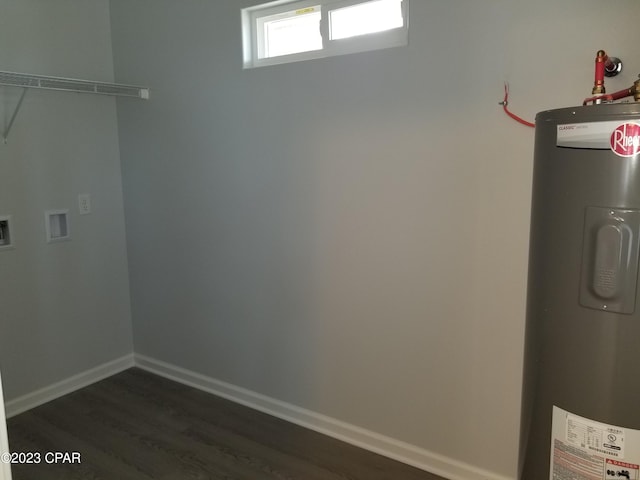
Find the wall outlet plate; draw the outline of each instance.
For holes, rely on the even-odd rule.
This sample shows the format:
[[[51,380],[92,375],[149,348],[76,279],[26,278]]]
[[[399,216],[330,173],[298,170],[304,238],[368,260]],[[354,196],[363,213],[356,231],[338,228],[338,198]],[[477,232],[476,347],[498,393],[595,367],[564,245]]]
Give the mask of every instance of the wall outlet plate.
[[[86,193],[78,194],[78,210],[80,215],[85,215],[91,213],[91,201],[90,194]]]

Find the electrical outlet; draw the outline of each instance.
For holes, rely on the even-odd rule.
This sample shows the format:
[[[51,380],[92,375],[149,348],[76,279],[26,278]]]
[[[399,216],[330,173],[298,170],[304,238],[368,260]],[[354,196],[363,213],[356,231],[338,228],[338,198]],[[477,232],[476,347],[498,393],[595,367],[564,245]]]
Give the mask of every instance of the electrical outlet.
[[[78,204],[79,214],[82,215],[90,214],[91,212],[91,203],[90,194],[79,194],[78,197]]]

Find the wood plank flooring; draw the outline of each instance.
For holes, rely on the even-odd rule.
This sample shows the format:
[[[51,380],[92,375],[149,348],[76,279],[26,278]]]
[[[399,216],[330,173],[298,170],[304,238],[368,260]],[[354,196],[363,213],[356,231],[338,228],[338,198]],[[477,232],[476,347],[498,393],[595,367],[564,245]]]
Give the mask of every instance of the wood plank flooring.
[[[41,464],[13,465],[13,480],[187,480],[191,479],[232,480],[442,480],[436,476],[209,394],[134,368],[7,420],[11,452],[38,452],[41,456]],[[45,463],[45,452],[80,452],[82,463]]]

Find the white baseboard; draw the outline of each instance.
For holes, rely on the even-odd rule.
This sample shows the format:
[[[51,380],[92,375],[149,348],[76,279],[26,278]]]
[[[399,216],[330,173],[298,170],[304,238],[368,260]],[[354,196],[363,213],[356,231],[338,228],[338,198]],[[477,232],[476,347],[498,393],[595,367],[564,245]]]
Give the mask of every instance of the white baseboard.
[[[415,446],[296,406],[237,386],[202,375],[174,365],[139,354],[135,354],[135,365],[142,369],[189,386],[202,390],[326,435],[432,473],[451,480],[513,480],[511,479],[429,451]]]
[[[134,354],[129,354],[122,357],[98,366],[51,385],[17,398],[10,400],[5,403],[5,411],[7,419],[72,392],[125,370],[134,366]]]

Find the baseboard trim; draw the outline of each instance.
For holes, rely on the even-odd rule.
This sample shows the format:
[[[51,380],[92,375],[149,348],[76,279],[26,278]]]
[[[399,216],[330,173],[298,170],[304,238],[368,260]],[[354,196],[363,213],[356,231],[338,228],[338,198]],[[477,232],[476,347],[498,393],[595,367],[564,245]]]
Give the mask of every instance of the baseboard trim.
[[[5,411],[7,419],[43,404],[101,380],[135,366],[133,354],[129,354],[112,361],[105,363],[56,383],[17,398],[10,400],[5,403]]]
[[[216,395],[251,408],[332,437],[356,446],[421,469],[451,480],[513,480],[508,477],[502,476],[412,445],[356,426],[237,386],[140,354],[135,354],[134,360],[137,367],[166,378]]]

